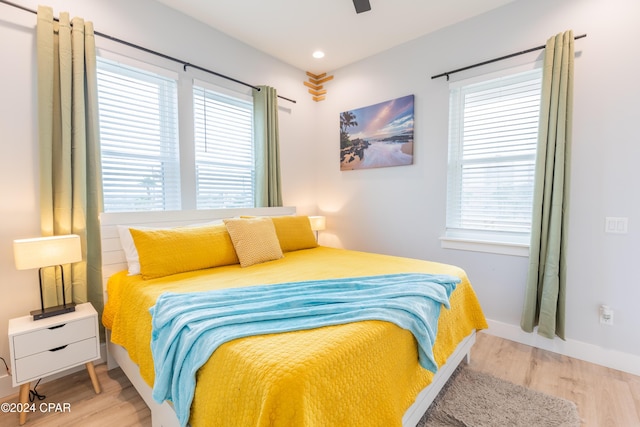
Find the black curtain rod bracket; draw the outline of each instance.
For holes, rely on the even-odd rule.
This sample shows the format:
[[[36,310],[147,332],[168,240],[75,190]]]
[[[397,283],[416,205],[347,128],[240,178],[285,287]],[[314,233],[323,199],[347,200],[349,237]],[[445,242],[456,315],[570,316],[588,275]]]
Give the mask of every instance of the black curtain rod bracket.
[[[542,45],[532,48],[528,49],[518,52],[496,58],[488,60],[481,62],[457,69],[446,72],[436,75],[432,76],[431,79],[434,79],[442,77],[446,77],[446,80],[449,81],[450,75],[456,73],[467,70],[473,68],[485,65],[528,53],[539,50],[545,49],[547,45]],[[586,34],[582,34],[574,37],[574,41],[586,37]]]
[[[135,44],[94,30],[95,35],[108,39],[117,43],[125,45],[163,58],[175,62],[183,64],[183,70],[187,72],[187,67],[195,68],[199,70],[222,78],[259,91],[261,90],[256,86],[228,76],[190,63],[185,61]],[[6,0],[0,0],[0,3],[8,5],[33,14],[37,14],[37,11],[25,7]],[[279,95],[277,97],[296,104],[296,101],[292,99]],[[58,18],[54,17],[54,21],[58,21]]]

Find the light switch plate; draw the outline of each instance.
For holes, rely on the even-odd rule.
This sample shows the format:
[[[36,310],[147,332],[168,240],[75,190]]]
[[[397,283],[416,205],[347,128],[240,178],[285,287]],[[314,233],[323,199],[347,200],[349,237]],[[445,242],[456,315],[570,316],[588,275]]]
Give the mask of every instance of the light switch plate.
[[[605,222],[605,233],[624,234],[628,233],[628,217],[606,217]]]

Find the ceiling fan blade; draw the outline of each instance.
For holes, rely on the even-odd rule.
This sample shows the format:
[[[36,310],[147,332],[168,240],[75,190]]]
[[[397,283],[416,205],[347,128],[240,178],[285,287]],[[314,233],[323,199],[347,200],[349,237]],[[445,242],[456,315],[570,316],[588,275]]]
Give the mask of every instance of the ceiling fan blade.
[[[353,1],[355,8],[357,14],[372,10],[371,9],[370,2],[369,0],[353,0]]]

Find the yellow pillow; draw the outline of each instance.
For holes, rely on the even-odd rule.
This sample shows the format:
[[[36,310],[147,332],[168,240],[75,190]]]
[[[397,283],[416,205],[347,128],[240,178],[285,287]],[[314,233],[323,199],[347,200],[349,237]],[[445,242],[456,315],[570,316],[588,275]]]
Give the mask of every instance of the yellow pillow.
[[[275,217],[271,217],[282,251],[286,252],[318,247],[317,242],[308,217],[306,216],[279,216]]]
[[[217,224],[197,227],[178,227],[170,229],[143,230],[131,228],[130,232],[139,255],[141,275],[145,280],[183,272],[225,265],[235,264],[239,262],[230,237],[224,224]]]
[[[237,218],[233,219],[225,219],[224,221],[232,241],[241,266],[245,267],[264,262],[282,258],[283,254],[275,230],[274,224],[270,218]]]

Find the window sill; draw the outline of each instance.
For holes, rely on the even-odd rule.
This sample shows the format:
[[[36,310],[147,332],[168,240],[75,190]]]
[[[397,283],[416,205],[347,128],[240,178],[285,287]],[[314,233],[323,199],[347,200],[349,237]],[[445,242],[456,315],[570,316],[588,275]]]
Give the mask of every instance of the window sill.
[[[449,249],[472,251],[498,254],[515,256],[528,257],[529,255],[529,244],[497,242],[482,240],[477,240],[466,238],[441,237],[440,239],[442,248]]]

